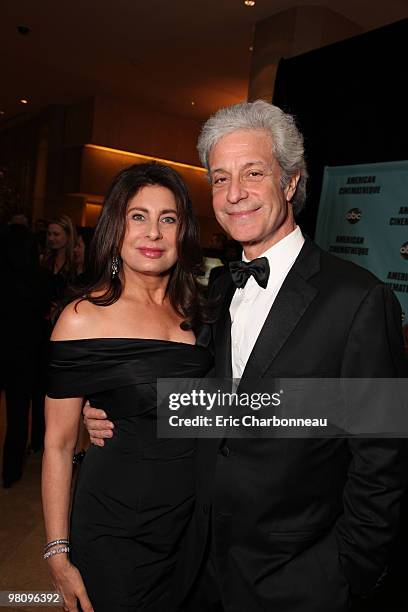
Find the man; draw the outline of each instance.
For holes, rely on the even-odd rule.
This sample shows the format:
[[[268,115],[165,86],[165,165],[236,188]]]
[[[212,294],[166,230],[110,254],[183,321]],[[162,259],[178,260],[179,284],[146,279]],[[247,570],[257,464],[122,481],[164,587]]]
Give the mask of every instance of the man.
[[[38,359],[43,340],[42,328],[49,290],[48,278],[39,265],[35,241],[26,223],[20,222],[17,217],[27,218],[23,215],[13,215],[9,224],[0,227],[0,274],[5,298],[0,301],[0,336],[1,340],[0,361],[0,387],[5,389],[7,416],[7,426],[3,452],[2,478],[4,487],[9,488],[22,477],[29,429],[29,419],[30,401],[33,396]]]
[[[226,612],[342,612],[349,609],[350,593],[368,595],[387,573],[389,550],[398,526],[400,498],[406,482],[405,443],[394,439],[247,439],[199,440],[197,447],[197,505],[187,536],[179,573],[181,582],[180,593],[191,592],[185,609],[217,609],[213,589],[217,589]],[[205,123],[197,146],[203,163],[207,167],[212,186],[214,211],[222,228],[244,246],[244,261],[254,262],[250,267],[239,265],[215,281],[210,295],[220,297],[218,318],[211,331],[215,350],[215,376],[240,378],[253,384],[265,378],[405,377],[406,371],[401,334],[401,313],[396,299],[373,275],[354,265],[327,254],[302,235],[294,220],[305,200],[306,168],[304,160],[303,140],[291,117],[269,103],[258,101],[222,109]],[[104,427],[102,422],[88,421],[88,427],[94,439]]]

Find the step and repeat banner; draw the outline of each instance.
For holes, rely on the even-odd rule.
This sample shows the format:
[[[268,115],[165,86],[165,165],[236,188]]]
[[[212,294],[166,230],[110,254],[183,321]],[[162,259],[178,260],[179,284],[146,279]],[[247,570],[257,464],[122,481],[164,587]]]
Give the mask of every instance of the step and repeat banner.
[[[404,323],[408,323],[408,161],[392,162],[333,167],[325,167],[316,231],[316,242],[324,249],[336,255],[349,260],[369,270],[381,279],[394,291],[400,302],[405,316]]]

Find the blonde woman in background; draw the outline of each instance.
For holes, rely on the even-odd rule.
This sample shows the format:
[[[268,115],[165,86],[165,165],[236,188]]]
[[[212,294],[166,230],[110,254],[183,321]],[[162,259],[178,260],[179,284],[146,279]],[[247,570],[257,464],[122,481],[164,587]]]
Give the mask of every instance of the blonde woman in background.
[[[63,297],[67,285],[75,275],[74,250],[76,243],[76,233],[75,228],[69,216],[62,214],[49,222],[47,230],[47,249],[42,259],[42,265],[50,271],[52,276],[52,301],[55,303]]]

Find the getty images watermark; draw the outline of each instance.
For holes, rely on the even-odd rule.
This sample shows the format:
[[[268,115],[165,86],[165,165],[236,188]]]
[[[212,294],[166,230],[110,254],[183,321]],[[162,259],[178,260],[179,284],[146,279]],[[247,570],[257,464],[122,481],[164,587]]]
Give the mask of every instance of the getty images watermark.
[[[159,379],[157,384],[158,436],[179,438],[232,436],[241,437],[408,437],[408,383],[406,379],[262,379],[258,381],[222,379]]]
[[[207,412],[214,410],[226,409],[230,410],[234,408],[239,409],[248,408],[255,412],[262,409],[281,406],[281,392],[269,393],[226,392],[219,389],[214,392],[209,392],[202,389],[194,389],[189,392],[174,392],[169,394],[169,410],[177,412],[181,409],[198,407]],[[203,428],[248,427],[328,427],[327,418],[279,418],[275,415],[264,417],[253,414],[243,414],[236,416],[221,413],[210,416],[201,413],[195,416],[170,415],[168,422],[171,427],[196,427]]]

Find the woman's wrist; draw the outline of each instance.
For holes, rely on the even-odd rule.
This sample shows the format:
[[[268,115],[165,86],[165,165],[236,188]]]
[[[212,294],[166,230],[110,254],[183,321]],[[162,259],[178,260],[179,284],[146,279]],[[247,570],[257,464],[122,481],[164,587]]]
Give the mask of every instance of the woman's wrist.
[[[71,563],[67,553],[55,555],[47,559],[47,563],[51,571],[55,571],[60,572],[64,569],[71,565]]]

